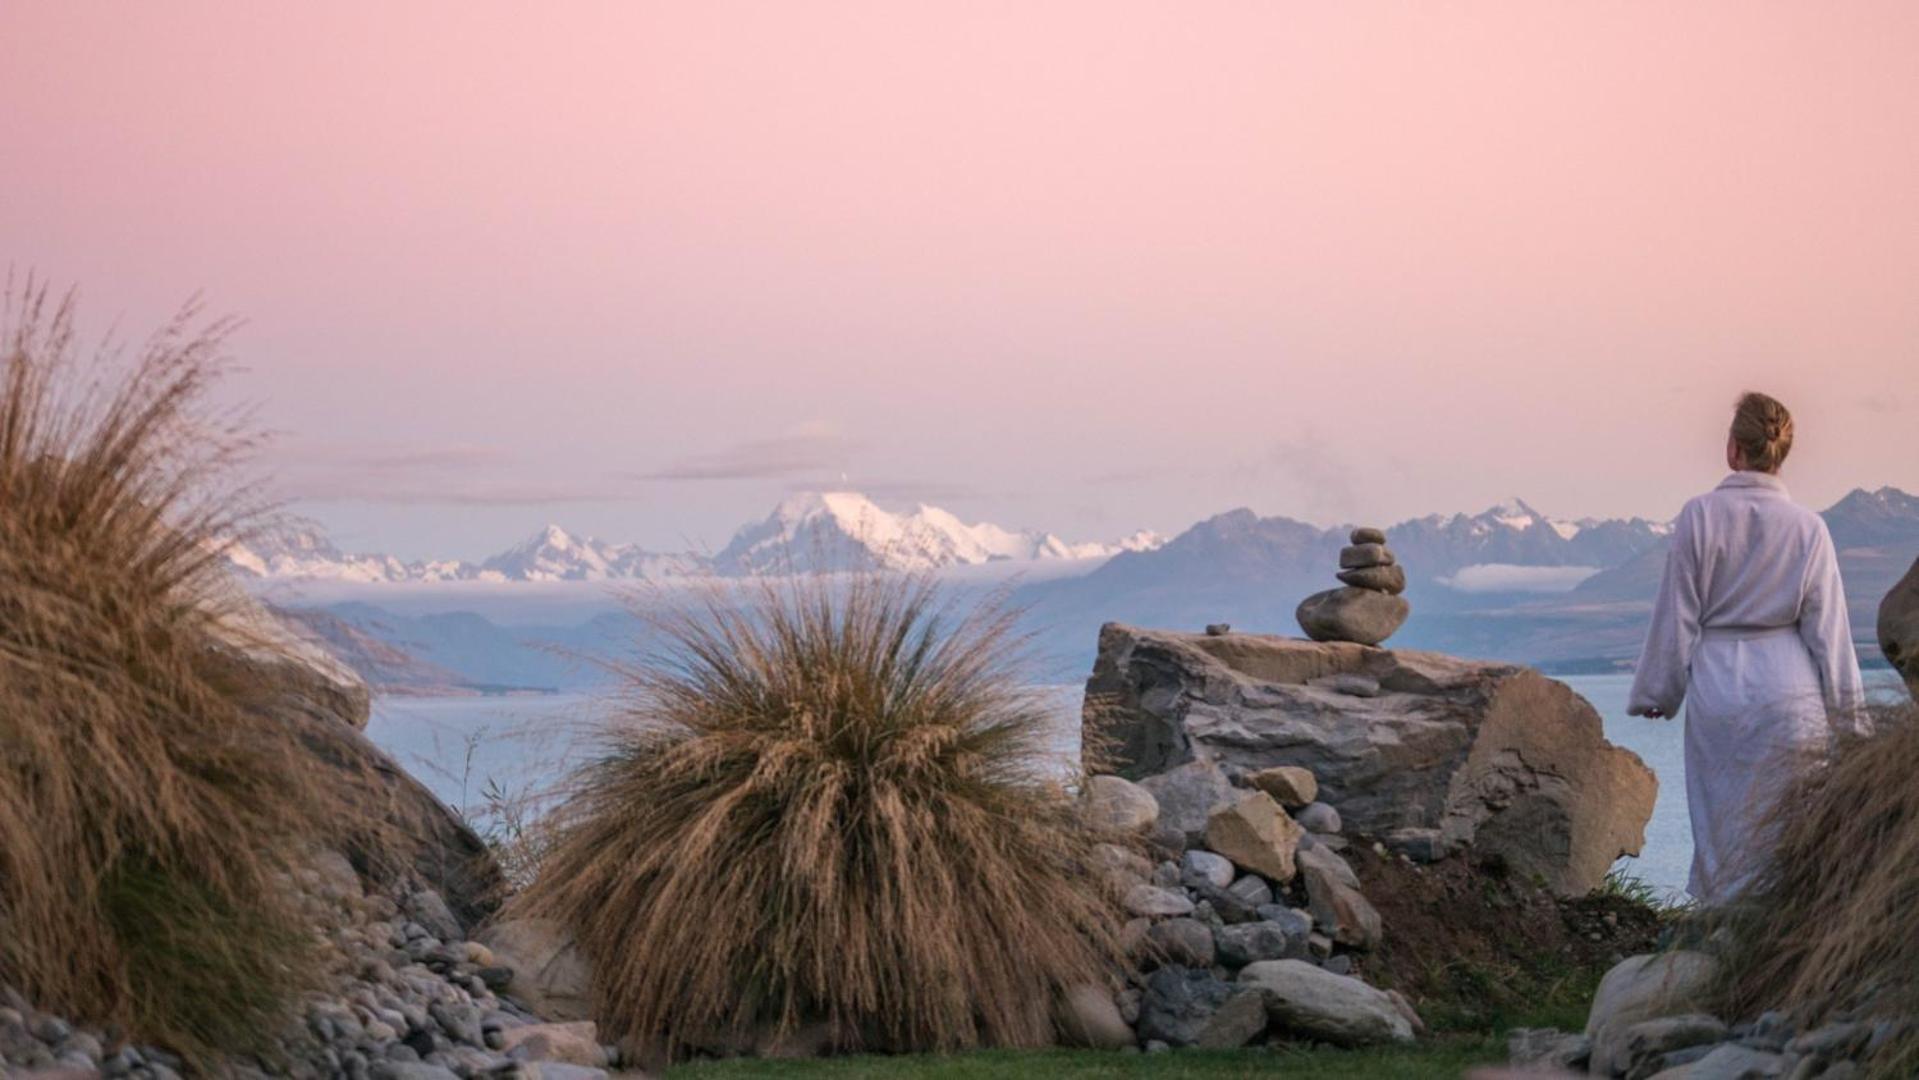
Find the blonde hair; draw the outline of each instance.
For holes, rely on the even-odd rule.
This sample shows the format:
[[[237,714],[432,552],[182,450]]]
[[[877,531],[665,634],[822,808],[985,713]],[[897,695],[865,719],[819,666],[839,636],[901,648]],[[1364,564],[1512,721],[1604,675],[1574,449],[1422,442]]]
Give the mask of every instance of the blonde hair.
[[[1777,473],[1792,448],[1794,429],[1792,416],[1783,404],[1771,396],[1756,392],[1747,392],[1738,400],[1730,431],[1731,437],[1746,468],[1767,473]]]

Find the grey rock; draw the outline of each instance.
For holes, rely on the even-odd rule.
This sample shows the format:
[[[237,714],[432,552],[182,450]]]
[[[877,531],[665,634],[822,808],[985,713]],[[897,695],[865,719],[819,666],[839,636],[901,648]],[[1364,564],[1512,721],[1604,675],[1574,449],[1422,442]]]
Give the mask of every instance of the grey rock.
[[[1353,1046],[1393,1042],[1411,1042],[1414,1036],[1410,1023],[1386,994],[1352,977],[1330,973],[1300,960],[1275,960],[1252,963],[1240,971],[1238,983],[1263,992],[1271,1019],[1280,1030],[1339,1045]]]
[[[1210,761],[1192,760],[1164,770],[1154,770],[1139,781],[1139,786],[1155,797],[1159,810],[1159,821],[1183,836],[1182,848],[1203,846],[1206,824],[1215,810],[1232,802],[1239,794],[1223,771]]]
[[[1065,1042],[1069,1045],[1099,1049],[1117,1049],[1134,1045],[1136,1041],[1135,1033],[1124,1018],[1112,992],[1107,987],[1091,984],[1078,984],[1062,993],[1058,1011],[1058,1024]]]
[[[1401,596],[1348,585],[1314,594],[1301,601],[1296,611],[1296,620],[1308,637],[1317,642],[1347,642],[1376,647],[1393,635],[1410,615],[1410,604]]]
[[[1190,968],[1206,968],[1213,964],[1216,952],[1214,932],[1199,920],[1187,917],[1174,917],[1155,924],[1148,932],[1148,940],[1154,951],[1164,963]]]
[[[1235,870],[1231,861],[1222,855],[1201,849],[1192,849],[1183,853],[1180,862],[1182,881],[1189,879],[1204,881],[1217,888],[1226,888],[1234,882]]]
[[[1265,1032],[1269,1021],[1264,995],[1256,989],[1242,989],[1232,995],[1206,1020],[1193,1044],[1196,1048],[1211,1050],[1237,1049],[1248,1044]]]
[[[1101,632],[1099,657],[1085,692],[1084,727],[1110,740],[1112,768],[1121,775],[1146,778],[1203,759],[1237,775],[1287,763],[1312,769],[1320,785],[1320,800],[1337,808],[1349,832],[1378,837],[1403,828],[1439,828],[1450,849],[1468,846],[1501,858],[1521,876],[1540,878],[1561,895],[1583,895],[1599,885],[1618,856],[1640,851],[1656,788],[1654,777],[1637,756],[1606,741],[1598,712],[1563,684],[1521,667],[1406,650],[1383,650],[1242,633],[1216,638],[1108,624]],[[1375,678],[1385,693],[1371,699],[1329,694],[1308,683],[1338,673]]]
[[[371,1067],[371,1073],[378,1080],[459,1080],[458,1074],[443,1066],[421,1062],[388,1061],[374,1063]]]
[[[1170,890],[1178,890],[1182,884],[1183,877],[1179,863],[1172,860],[1166,860],[1157,864],[1154,868],[1150,878],[1150,883],[1158,887]]]
[[[1319,966],[1325,971],[1340,975],[1352,975],[1353,967],[1351,954],[1339,953],[1326,958]]]
[[[1239,900],[1256,910],[1261,906],[1272,903],[1274,895],[1271,888],[1264,878],[1254,874],[1245,874],[1231,882],[1226,891]]]
[[[1698,1061],[1654,1075],[1662,1080],[1769,1080],[1783,1075],[1786,1068],[1786,1059],[1779,1055],[1751,1049],[1735,1043],[1727,1043],[1718,1046]]]
[[[1151,828],[1159,818],[1159,806],[1154,796],[1138,785],[1117,776],[1102,775],[1089,778],[1082,793],[1081,812],[1086,821],[1096,828],[1121,833],[1141,833]]]
[[[1335,576],[1343,585],[1396,595],[1403,593],[1408,583],[1404,567],[1396,564],[1340,570]]]
[[[1390,550],[1382,543],[1362,543],[1351,545],[1342,549],[1339,558],[1339,568],[1345,570],[1394,565],[1396,561]]]
[[[1607,1077],[1626,1071],[1630,1064],[1629,1035],[1634,1026],[1649,1020],[1692,1013],[1691,1004],[1707,991],[1714,974],[1714,963],[1705,953],[1677,949],[1670,952],[1632,957],[1614,966],[1602,979],[1590,1010],[1585,1034],[1593,1040],[1591,1071]]]
[[[1873,1025],[1864,1021],[1832,1023],[1805,1033],[1791,1040],[1785,1048],[1788,1052],[1817,1057],[1826,1061],[1857,1056],[1870,1044],[1873,1034]]]
[[[1910,693],[1919,698],[1919,559],[1882,599],[1877,614],[1877,639],[1883,655],[1902,674]]]
[[[1303,959],[1307,954],[1307,933],[1289,934],[1286,926],[1278,922],[1260,921],[1225,927],[1215,935],[1219,962],[1230,968],[1238,968],[1260,961],[1284,959]]]
[[[1349,534],[1349,541],[1352,545],[1385,544],[1387,539],[1384,531],[1375,527],[1362,527],[1355,527]]]
[[[1725,1022],[1707,1014],[1689,1013],[1646,1020],[1627,1027],[1623,1032],[1626,1072],[1630,1075],[1637,1073],[1648,1077],[1664,1066],[1667,1054],[1687,1048],[1720,1043],[1731,1035]]]
[[[1342,857],[1324,846],[1298,852],[1297,862],[1306,890],[1310,909],[1317,928],[1331,937],[1335,943],[1368,950],[1378,945],[1383,935],[1382,918],[1361,891],[1356,874]]]
[[[1224,623],[1208,624],[1205,628],[1205,633],[1210,636],[1222,636],[1230,632],[1231,628],[1230,624]]]
[[[1140,1036],[1149,1041],[1157,1040],[1173,1046],[1190,1046],[1196,1044],[1211,1018],[1235,993],[1234,987],[1207,970],[1165,965],[1147,976],[1138,1026]]]
[[[1341,833],[1343,824],[1339,811],[1329,804],[1322,802],[1315,802],[1301,809],[1294,815],[1297,822],[1311,833],[1331,835]]]
[[[1440,860],[1448,855],[1449,851],[1443,834],[1437,829],[1411,828],[1396,830],[1381,839],[1389,850],[1405,856],[1414,862],[1429,864]]]
[[[1536,1029],[1518,1028],[1508,1033],[1508,1052],[1510,1064],[1517,1066],[1534,1066],[1583,1073],[1589,1061],[1591,1052],[1591,1040],[1582,1034],[1562,1032],[1556,1029]]]
[[[543,1061],[535,1063],[528,1063],[523,1067],[522,1076],[527,1080],[608,1080],[608,1073],[602,1069],[573,1064]]]
[[[1194,909],[1194,902],[1179,892],[1151,885],[1142,884],[1134,887],[1125,894],[1124,905],[1127,911],[1135,915],[1152,918],[1161,917],[1176,917],[1190,915]]]
[[[1186,886],[1196,901],[1195,907],[1196,913],[1202,905],[1210,909],[1222,924],[1235,924],[1257,920],[1256,906],[1243,900],[1230,889],[1218,889],[1208,882],[1194,881]]]

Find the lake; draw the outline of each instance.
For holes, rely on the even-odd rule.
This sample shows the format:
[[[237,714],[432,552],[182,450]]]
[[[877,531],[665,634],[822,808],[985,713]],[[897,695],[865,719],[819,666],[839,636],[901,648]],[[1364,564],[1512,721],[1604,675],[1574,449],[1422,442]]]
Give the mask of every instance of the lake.
[[[605,699],[580,694],[534,697],[384,698],[376,702],[368,736],[403,762],[445,800],[485,820],[488,789],[519,796],[538,790],[591,750],[590,724],[609,707]],[[1682,894],[1692,853],[1683,778],[1682,728],[1677,722],[1648,720],[1625,715],[1631,675],[1564,676],[1563,680],[1588,699],[1602,715],[1608,739],[1637,753],[1659,776],[1660,788],[1641,857],[1622,860],[1623,868],[1666,896]],[[1060,723],[1057,750],[1063,758],[1077,757],[1080,686],[1056,687]]]

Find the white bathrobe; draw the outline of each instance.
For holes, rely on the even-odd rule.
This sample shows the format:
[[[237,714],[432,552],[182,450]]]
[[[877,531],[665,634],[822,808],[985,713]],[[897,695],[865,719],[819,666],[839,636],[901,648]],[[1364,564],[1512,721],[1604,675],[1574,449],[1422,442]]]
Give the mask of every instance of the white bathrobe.
[[[1866,731],[1863,689],[1833,544],[1822,518],[1792,502],[1776,475],[1736,471],[1711,492],[1688,502],[1675,523],[1668,560],[1629,702],[1632,715],[1656,708],[1671,717],[1685,704],[1685,768],[1694,850],[1688,890],[1703,903],[1733,897],[1750,879],[1760,843],[1754,827],[1797,770],[1823,758],[1834,730]]]

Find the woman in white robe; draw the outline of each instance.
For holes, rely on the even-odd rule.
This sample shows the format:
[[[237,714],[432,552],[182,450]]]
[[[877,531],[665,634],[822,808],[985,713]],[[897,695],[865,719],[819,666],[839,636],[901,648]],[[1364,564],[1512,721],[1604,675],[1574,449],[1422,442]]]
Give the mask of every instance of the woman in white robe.
[[[1835,734],[1867,732],[1863,694],[1833,542],[1821,517],[1791,501],[1777,473],[1791,446],[1793,421],[1783,406],[1763,394],[1746,394],[1739,403],[1726,452],[1732,472],[1716,489],[1687,503],[1674,525],[1668,560],[1629,702],[1630,714],[1669,719],[1685,705],[1685,770],[1694,848],[1688,891],[1702,902],[1719,903],[1736,895],[1751,878],[1762,845],[1756,829],[1772,800],[1790,784],[1794,772],[1822,761]]]

